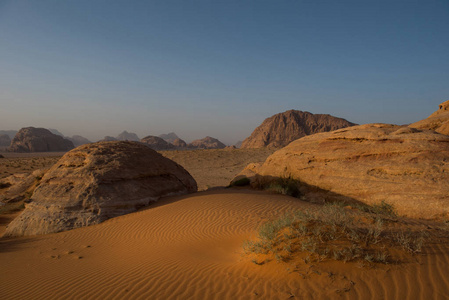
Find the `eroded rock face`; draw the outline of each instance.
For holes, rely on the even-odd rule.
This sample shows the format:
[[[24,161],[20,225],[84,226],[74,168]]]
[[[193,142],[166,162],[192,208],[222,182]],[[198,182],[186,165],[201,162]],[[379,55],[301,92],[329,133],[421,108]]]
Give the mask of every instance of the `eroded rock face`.
[[[321,199],[352,199],[369,204],[378,204],[383,200],[395,206],[399,213],[414,217],[428,218],[449,213],[449,137],[429,130],[420,130],[403,126],[380,124],[367,124],[304,137],[277,151],[269,157],[261,167],[250,171],[266,177],[291,177],[305,184],[302,189],[304,193],[315,193],[319,189],[325,191],[320,194]]]
[[[242,143],[241,148],[254,148],[269,147],[278,148],[286,146],[291,142],[304,136],[321,132],[325,132],[356,125],[344,119],[324,114],[314,114],[307,112],[294,110],[290,110],[285,112],[277,114],[264,120],[262,124],[254,130],[250,137],[246,138]]]
[[[206,149],[222,149],[226,147],[226,145],[221,142],[217,139],[208,136],[202,139],[192,141],[188,146],[189,148]]]
[[[157,151],[166,150],[170,150],[175,148],[173,145],[167,142],[161,138],[156,136],[148,136],[144,138],[140,140],[140,141],[152,149],[156,150]]]
[[[49,130],[42,128],[26,127],[28,128],[22,128],[16,135],[12,141],[8,151],[15,152],[43,152],[66,151],[70,150],[74,148],[74,146],[72,142],[58,135],[53,134]]]
[[[40,184],[34,191],[31,202],[27,204],[24,211],[12,222],[8,226],[4,236],[17,236],[43,234],[62,231],[100,223],[110,218],[129,213],[165,196],[196,192],[197,184],[190,174],[178,164],[164,157],[148,147],[137,142],[121,142],[101,142],[83,145],[65,154],[42,178]]]
[[[428,118],[409,125],[409,127],[421,129],[430,129],[442,134],[449,135],[449,100],[444,102],[439,105],[439,109],[432,114]]]

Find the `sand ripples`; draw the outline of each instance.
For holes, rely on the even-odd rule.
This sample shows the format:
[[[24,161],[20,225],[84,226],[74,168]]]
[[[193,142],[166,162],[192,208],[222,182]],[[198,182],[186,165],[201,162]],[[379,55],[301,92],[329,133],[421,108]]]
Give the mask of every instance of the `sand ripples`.
[[[294,209],[302,209],[311,205],[292,198],[251,191],[222,190],[166,199],[143,211],[109,220],[99,225],[35,238],[10,251],[0,252],[1,274],[0,299],[271,299],[286,299],[290,297],[332,299],[337,294],[344,298],[374,299],[381,298],[391,299],[408,298],[445,299],[442,294],[449,284],[445,274],[449,266],[448,246],[431,245],[429,250],[435,254],[420,257],[421,263],[408,263],[401,267],[389,266],[382,270],[346,270],[346,275],[333,278],[324,273],[310,273],[305,279],[296,274],[289,274],[275,266],[256,266],[241,257],[241,243],[254,234],[258,225],[265,220]],[[427,294],[430,289],[434,291],[433,298]]]

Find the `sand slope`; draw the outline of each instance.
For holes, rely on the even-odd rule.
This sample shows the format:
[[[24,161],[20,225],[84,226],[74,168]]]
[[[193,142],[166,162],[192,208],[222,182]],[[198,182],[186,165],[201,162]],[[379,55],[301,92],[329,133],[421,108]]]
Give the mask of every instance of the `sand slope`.
[[[449,245],[429,244],[423,251],[428,255],[409,258],[399,265],[390,265],[373,268],[358,268],[355,264],[325,263],[319,266],[310,265],[290,274],[284,265],[273,262],[258,267],[242,254],[242,241],[255,236],[255,230],[263,221],[290,210],[309,208],[314,205],[288,196],[274,195],[256,191],[226,189],[168,198],[143,211],[115,218],[98,225],[65,232],[34,237],[0,240],[0,299],[269,299],[447,299],[449,294],[449,280],[446,273],[449,268]]]

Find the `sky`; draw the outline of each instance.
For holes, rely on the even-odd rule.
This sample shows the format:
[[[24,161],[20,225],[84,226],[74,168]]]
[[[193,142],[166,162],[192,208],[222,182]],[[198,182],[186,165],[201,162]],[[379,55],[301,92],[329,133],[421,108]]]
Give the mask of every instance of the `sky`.
[[[141,138],[173,131],[187,142],[207,136],[215,137],[227,144],[232,144],[247,137],[265,118],[290,109],[329,114],[360,124],[378,122],[400,124],[411,123],[425,118],[438,108],[438,104],[449,99],[449,0],[443,0],[372,0],[337,1],[303,0],[225,0],[172,0],[136,1],[58,0],[10,1],[0,0],[0,130],[17,129],[28,126],[55,128],[67,136],[78,134],[95,141],[107,135],[115,136],[124,130],[136,133]]]

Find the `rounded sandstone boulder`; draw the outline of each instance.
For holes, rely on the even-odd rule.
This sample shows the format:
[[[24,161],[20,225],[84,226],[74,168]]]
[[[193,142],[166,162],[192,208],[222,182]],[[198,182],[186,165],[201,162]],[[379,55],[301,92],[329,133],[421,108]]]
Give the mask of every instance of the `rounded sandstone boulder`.
[[[27,204],[25,210],[14,220],[9,225],[4,236],[17,236],[43,234],[63,231],[99,223],[111,218],[132,212],[164,196],[183,194],[194,192],[198,189],[196,182],[193,178],[183,167],[164,157],[148,147],[137,142],[115,141],[117,142],[99,142],[80,146],[65,154],[43,177],[40,184],[33,193],[31,202]]]
[[[292,178],[300,182],[302,191],[306,195],[319,193],[322,200],[352,200],[370,204],[379,204],[382,200],[393,205],[400,214],[416,217],[431,218],[449,213],[449,137],[432,131],[387,124],[368,124],[307,136],[297,140],[268,157],[263,165],[255,170],[258,175],[266,178]]]

